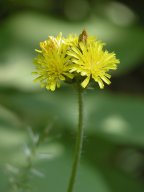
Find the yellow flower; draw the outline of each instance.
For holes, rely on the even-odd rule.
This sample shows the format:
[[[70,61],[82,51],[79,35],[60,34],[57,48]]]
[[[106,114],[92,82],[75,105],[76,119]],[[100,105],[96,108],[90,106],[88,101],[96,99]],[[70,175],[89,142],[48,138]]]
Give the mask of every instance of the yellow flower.
[[[45,87],[50,90],[53,91],[60,86],[61,81],[76,83],[74,82],[80,82],[82,87],[85,88],[89,83],[92,79],[99,84],[100,88],[104,88],[104,82],[110,85],[110,79],[111,75],[108,74],[109,70],[115,70],[117,67],[117,63],[118,65],[120,60],[116,59],[115,53],[110,53],[106,50],[104,50],[104,43],[100,42],[94,37],[88,36],[85,30],[78,36],[74,35],[70,35],[66,38],[63,38],[61,32],[57,37],[49,36],[48,40],[40,43],[40,50],[35,50],[39,53],[35,60],[36,72],[33,73],[37,75],[36,81],[40,81],[41,87]],[[73,79],[72,81],[68,81],[69,79]]]
[[[103,50],[104,45],[105,44],[91,37],[88,37],[86,31],[83,31],[81,35],[79,36],[78,43],[74,43],[71,45],[71,49],[68,50],[67,53],[72,59],[71,59],[73,63],[72,68],[70,72],[74,72],[80,74],[80,75],[85,77],[84,81],[80,84],[84,89],[88,84],[92,77],[99,85],[101,89],[105,87],[103,82],[109,84],[111,83],[109,79],[112,76],[107,73],[109,70],[113,70],[117,69],[117,65],[119,61],[120,60],[116,59],[115,53],[110,53],[106,50]]]
[[[68,76],[68,78],[73,78],[73,74],[70,71],[71,67],[70,66],[70,56],[66,55],[66,53],[68,46],[65,42],[65,39],[63,38],[61,32],[57,37],[49,36],[48,40],[45,41],[40,43],[40,46],[41,50],[36,50],[38,53],[38,55],[34,62],[36,67],[36,72],[34,72],[38,77],[34,80],[37,81],[39,80],[41,84],[41,87],[45,87],[50,90],[53,91],[57,88],[55,87],[60,87],[60,82],[65,80]]]

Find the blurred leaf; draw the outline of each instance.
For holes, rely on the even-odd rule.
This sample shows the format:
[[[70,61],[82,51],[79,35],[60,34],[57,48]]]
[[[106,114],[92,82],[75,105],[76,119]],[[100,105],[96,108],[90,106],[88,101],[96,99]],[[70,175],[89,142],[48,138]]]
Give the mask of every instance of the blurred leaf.
[[[33,178],[33,182],[34,190],[35,192],[39,192],[41,190],[57,191],[61,192],[66,191],[70,174],[71,168],[72,160],[68,155],[68,151],[66,151],[63,155],[58,158],[53,160],[54,161],[44,162],[43,164],[39,165],[39,169],[44,170],[46,177],[42,179]],[[76,191],[82,192],[93,191],[97,190],[100,192],[109,192],[109,191],[108,187],[103,179],[101,174],[98,170],[94,170],[90,167],[83,163],[80,168],[80,169],[77,180],[76,187]],[[35,183],[37,183],[37,188],[35,187]]]
[[[105,138],[101,135],[90,133],[91,134],[88,134],[84,143],[85,143],[84,148],[84,157],[94,170],[97,169],[101,172],[102,175],[109,187],[111,192],[121,192],[121,191],[125,192],[129,191],[134,192],[143,192],[144,186],[141,177],[141,181],[137,174],[135,173],[124,171],[120,166],[117,161],[120,161],[117,156],[120,150],[119,146],[114,144],[113,142],[108,139],[110,138]],[[139,171],[138,169],[137,172]]]
[[[144,103],[143,99],[138,97],[121,96],[101,93],[98,94],[93,91],[87,96],[89,97],[85,98],[87,104],[86,104],[90,110],[87,110],[87,120],[88,124],[86,126],[88,131],[97,133],[98,132],[103,134],[107,137],[108,137],[115,142],[130,143],[128,144],[132,143],[136,145],[144,145],[144,136],[143,138],[144,132],[143,125]]]
[[[114,151],[116,147],[110,141],[106,140],[101,137],[95,137],[92,133],[91,136],[89,134],[85,143],[84,154],[82,154],[82,157],[76,185],[76,190],[84,192],[97,190],[100,192],[115,192],[115,191],[119,192],[123,191],[125,192],[129,191],[134,192],[143,192],[143,187],[138,182],[123,172],[116,168],[113,162],[111,162],[110,156]],[[70,175],[71,167],[73,156],[73,150],[71,150],[68,143],[73,142],[71,136],[66,135],[62,137],[64,142],[63,145],[57,145],[51,144],[44,147],[45,148],[41,147],[40,151],[54,153],[61,148],[60,153],[59,152],[55,159],[37,162],[35,165],[35,169],[43,173],[45,176],[41,178],[34,176],[31,177],[32,191],[38,192],[42,190],[58,191],[66,191],[68,180]],[[16,152],[12,145],[12,147],[8,149],[13,152],[13,155],[9,153],[6,153],[7,159],[5,162],[9,161],[12,162],[22,163],[24,160],[20,154],[18,150]],[[0,190],[7,191],[7,178],[2,172],[0,173],[1,183],[3,180],[3,184],[0,186]],[[2,151],[1,154],[6,155]]]
[[[114,43],[112,47],[112,51],[113,49],[117,54],[118,59],[119,57],[121,64],[120,62],[119,68],[116,72],[118,74],[124,74],[138,67],[144,60],[143,54],[144,46],[144,28],[141,28],[133,26],[125,29],[120,28],[121,32],[122,33],[118,34],[117,40]],[[115,72],[113,73],[115,74]]]
[[[115,142],[126,143],[133,143],[139,145],[144,145],[144,141],[143,137],[144,133],[143,125],[144,101],[138,97],[133,97],[121,96],[109,94],[105,92],[92,91],[85,94],[85,108],[86,116],[85,123],[86,131],[92,133],[96,134],[98,133],[102,134]],[[25,123],[30,125],[33,127],[42,127],[47,125],[50,121],[55,121],[55,125],[54,125],[57,130],[63,129],[68,127],[72,129],[76,127],[77,121],[77,100],[74,90],[73,92],[71,88],[66,90],[68,91],[59,90],[53,93],[46,91],[39,93],[23,93],[17,92],[9,94],[9,96],[5,94],[0,94],[0,99],[3,104],[4,105],[12,110],[16,113],[22,118]],[[64,98],[70,98],[67,100]]]
[[[3,106],[1,104],[0,106],[0,124],[1,128],[3,126],[9,126],[17,128],[22,126],[22,124],[20,120],[16,114],[12,111],[11,111]]]
[[[2,52],[2,56],[0,58],[0,84],[13,86],[18,88],[22,90],[27,90],[32,89],[33,85],[31,73],[34,67],[32,63],[35,56],[34,49],[39,47],[39,42],[44,40],[50,35],[55,35],[62,31],[64,35],[68,35],[70,33],[75,33],[79,34],[85,26],[85,27],[90,35],[96,35],[100,39],[104,40],[108,44],[109,50],[113,51],[117,53],[117,57],[120,59],[121,63],[118,70],[113,75],[124,73],[138,66],[143,60],[144,38],[144,29],[137,26],[123,27],[118,26],[107,20],[101,17],[90,17],[87,21],[79,23],[72,23],[61,20],[56,19],[52,17],[34,13],[26,12],[24,13],[17,14],[6,21],[2,29],[0,39],[3,45],[1,48]]]
[[[143,146],[143,113],[144,111],[143,100],[139,98],[132,98],[113,95],[104,91],[103,93],[96,91],[86,92],[84,96],[85,109],[86,115],[85,124],[87,139],[85,146],[83,159],[87,159],[88,165],[83,166],[84,163],[82,159],[82,166],[78,176],[77,189],[84,191],[99,189],[100,192],[106,191],[119,192],[123,191],[142,192],[143,188],[137,181],[116,167],[111,161],[111,156],[115,151],[117,144],[126,144],[128,145],[133,144],[139,146]],[[22,115],[24,121],[30,124],[41,126],[49,122],[52,117],[56,114],[58,118],[57,120],[56,127],[60,133],[62,127],[64,130],[76,128],[77,114],[75,114],[76,104],[76,95],[72,90],[67,88],[64,92],[63,89],[59,90],[54,93],[44,91],[40,93],[12,92],[7,95],[6,93],[0,94],[0,99],[3,104],[12,109],[21,117]],[[71,161],[67,154],[73,152],[69,147],[70,145],[66,143],[66,139],[69,143],[70,138],[66,134],[61,141],[65,143],[65,146],[68,146],[69,150],[65,151],[66,155],[61,155],[65,152],[58,147],[58,156],[50,162],[41,161],[43,162],[37,166],[39,171],[44,170],[44,174],[49,176],[41,179],[33,178],[34,191],[41,189],[49,189],[52,191],[56,191],[58,186],[59,190],[65,191],[67,180],[69,176]],[[0,153],[4,154],[2,162],[5,160],[10,159],[15,162],[23,162],[23,157],[17,149],[15,144],[10,146],[5,150],[8,143],[6,139],[5,140],[5,144],[2,146],[4,150]],[[17,133],[12,130],[12,132],[7,131],[4,136],[1,128],[2,138],[22,138]],[[49,147],[45,146],[42,151],[42,153],[49,151]],[[51,154],[55,148],[50,148]],[[35,190],[35,183],[37,183],[37,187]],[[106,180],[107,186],[103,180]],[[2,188],[4,192],[6,188]],[[19,147],[22,144],[18,143]],[[57,185],[54,184],[57,180]],[[67,100],[64,98],[70,98]],[[10,149],[11,153],[8,153]],[[99,139],[99,135],[101,135]]]

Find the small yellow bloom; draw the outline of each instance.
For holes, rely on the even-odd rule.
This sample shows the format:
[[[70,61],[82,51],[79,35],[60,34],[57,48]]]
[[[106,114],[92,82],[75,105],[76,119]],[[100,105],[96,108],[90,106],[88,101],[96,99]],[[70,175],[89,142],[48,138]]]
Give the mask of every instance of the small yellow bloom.
[[[119,61],[120,60],[116,59],[115,53],[110,53],[106,50],[103,50],[104,45],[105,44],[91,37],[88,37],[85,31],[84,30],[80,36],[79,35],[78,44],[74,43],[71,45],[71,49],[67,51],[67,53],[72,59],[73,64],[72,68],[70,72],[75,72],[85,77],[84,81],[80,84],[84,89],[88,84],[92,77],[99,85],[101,89],[104,88],[104,82],[108,84],[112,83],[109,80],[111,76],[107,73],[107,72],[112,69],[113,70],[117,69],[117,65]]]
[[[63,38],[61,33],[56,37],[51,36],[45,41],[40,43],[40,46],[41,50],[36,50],[38,53],[38,55],[34,62],[36,67],[36,72],[34,72],[38,77],[34,80],[37,81],[39,80],[41,84],[41,87],[45,87],[50,90],[53,91],[57,88],[55,87],[60,87],[60,82],[65,80],[68,76],[68,78],[73,78],[73,74],[70,71],[70,58],[66,53],[68,46],[65,42],[65,39]]]
[[[88,36],[85,30],[78,36],[74,35],[70,35],[66,38],[63,38],[61,32],[57,37],[49,36],[48,40],[40,43],[40,50],[35,51],[39,53],[35,60],[36,72],[34,72],[37,76],[36,81],[40,81],[41,87],[45,87],[50,90],[53,91],[60,86],[61,81],[69,82],[68,79],[74,79],[70,82],[74,83],[79,81],[84,89],[89,83],[92,79],[98,83],[101,89],[104,88],[104,83],[111,84],[110,80],[109,80],[111,76],[108,74],[109,70],[115,70],[117,67],[117,63],[118,65],[120,60],[116,59],[115,53],[110,53],[106,50],[104,50],[104,43],[97,41],[95,37]]]

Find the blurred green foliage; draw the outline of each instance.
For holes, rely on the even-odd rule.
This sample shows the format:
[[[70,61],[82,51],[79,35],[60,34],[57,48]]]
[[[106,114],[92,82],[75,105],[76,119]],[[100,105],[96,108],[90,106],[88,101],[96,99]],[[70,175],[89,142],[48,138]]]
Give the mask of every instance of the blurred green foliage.
[[[144,69],[143,65],[144,59],[143,53],[144,47],[144,25],[142,3],[128,1],[92,0],[62,0],[58,1],[54,0],[29,0],[24,1],[18,0],[8,0],[6,1],[0,1],[0,155],[0,191],[5,192],[9,191],[8,186],[8,179],[5,173],[5,164],[9,163],[18,165],[24,163],[24,159],[22,151],[22,146],[27,142],[28,138],[26,132],[27,125],[31,127],[35,133],[41,133],[47,126],[52,125],[51,132],[47,134],[48,142],[41,146],[44,152],[50,152],[54,155],[54,159],[35,162],[35,166],[44,172],[45,176],[42,178],[31,176],[32,190],[36,192],[43,191],[61,192],[66,191],[67,184],[74,151],[75,135],[75,129],[77,122],[77,101],[76,94],[73,88],[65,86],[53,93],[40,89],[38,85],[33,83],[33,78],[31,74],[33,70],[33,66],[32,62],[35,55],[34,49],[39,47],[39,42],[45,40],[48,35],[57,35],[60,31],[65,35],[72,33],[79,33],[85,28],[89,34],[94,35],[107,43],[106,47],[111,51],[115,51],[121,62],[117,71],[113,73],[112,85],[101,92],[95,84],[95,89],[86,91],[84,96],[85,110],[85,140],[80,169],[76,187],[76,191],[83,192],[129,192],[144,192],[144,187],[143,183],[144,177],[144,121],[143,117],[144,111]]]

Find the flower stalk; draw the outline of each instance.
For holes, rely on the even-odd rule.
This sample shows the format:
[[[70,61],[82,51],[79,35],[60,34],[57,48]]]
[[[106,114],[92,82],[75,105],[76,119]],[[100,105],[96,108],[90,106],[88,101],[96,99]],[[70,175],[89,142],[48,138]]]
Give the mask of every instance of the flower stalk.
[[[73,192],[74,190],[74,188],[76,180],[78,170],[79,162],[80,164],[81,151],[82,153],[83,139],[84,132],[83,123],[83,91],[82,87],[78,84],[77,86],[78,98],[78,127],[76,140],[75,153],[74,159],[72,167],[72,169],[69,182],[68,188],[67,192]]]
[[[41,88],[45,88],[51,91],[54,91],[58,88],[60,88],[62,82],[70,84],[76,84],[78,93],[78,128],[77,133],[75,154],[72,169],[68,186],[67,192],[73,192],[76,180],[81,154],[83,143],[83,136],[84,132],[83,127],[83,102],[82,93],[84,89],[86,89],[91,81],[95,81],[99,85],[100,89],[104,88],[105,84],[109,85],[111,82],[110,80],[111,76],[109,73],[110,70],[116,70],[119,63],[121,62],[116,58],[116,54],[114,52],[110,52],[104,48],[105,44],[95,38],[97,37],[89,36],[84,29],[79,36],[75,35],[70,35],[65,39],[60,32],[58,36],[49,36],[47,40],[40,42],[40,50],[35,49],[38,54],[34,61],[35,66],[36,68],[34,74],[38,77],[36,77],[35,81],[40,81]]]

